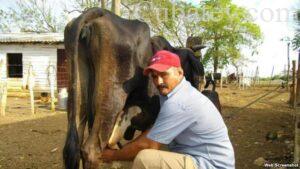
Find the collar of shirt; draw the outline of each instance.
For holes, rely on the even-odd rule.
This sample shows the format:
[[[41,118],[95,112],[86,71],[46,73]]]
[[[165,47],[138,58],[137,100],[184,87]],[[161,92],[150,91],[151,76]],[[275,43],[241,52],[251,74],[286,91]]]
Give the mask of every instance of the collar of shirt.
[[[160,95],[160,99],[163,100],[167,100],[168,99],[176,93],[185,85],[186,81],[185,77],[183,77],[183,78],[179,84],[168,94],[167,95],[167,96]]]

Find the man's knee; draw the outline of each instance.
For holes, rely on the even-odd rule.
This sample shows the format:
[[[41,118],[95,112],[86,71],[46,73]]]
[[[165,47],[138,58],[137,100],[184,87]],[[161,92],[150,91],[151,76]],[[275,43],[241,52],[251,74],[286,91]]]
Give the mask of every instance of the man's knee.
[[[153,154],[159,150],[147,149],[143,149],[145,150],[141,150],[137,155],[134,160],[132,169],[144,169],[153,168],[151,163],[153,163],[154,160],[155,162],[155,155]]]
[[[139,152],[135,158],[135,160],[145,161],[149,160],[153,160],[149,158],[153,158],[153,156],[156,152],[157,153],[158,150],[150,149],[145,149],[143,150],[142,150]]]

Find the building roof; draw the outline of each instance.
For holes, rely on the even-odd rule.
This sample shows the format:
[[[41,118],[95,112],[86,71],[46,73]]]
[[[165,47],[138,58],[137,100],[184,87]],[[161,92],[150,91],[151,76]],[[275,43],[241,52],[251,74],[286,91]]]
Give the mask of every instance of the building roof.
[[[46,43],[50,44],[55,43],[63,43],[64,39],[63,33],[0,33],[0,44],[3,43]]]

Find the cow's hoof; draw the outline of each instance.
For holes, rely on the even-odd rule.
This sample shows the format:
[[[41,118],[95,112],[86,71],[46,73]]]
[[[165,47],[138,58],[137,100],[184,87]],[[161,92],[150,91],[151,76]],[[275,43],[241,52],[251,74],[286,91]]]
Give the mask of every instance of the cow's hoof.
[[[99,149],[99,147],[95,147],[95,145],[93,144],[91,145],[87,145],[83,146],[81,150],[82,154],[83,162],[83,168],[86,169],[97,169],[99,168],[100,160],[100,150],[99,152],[95,150]]]

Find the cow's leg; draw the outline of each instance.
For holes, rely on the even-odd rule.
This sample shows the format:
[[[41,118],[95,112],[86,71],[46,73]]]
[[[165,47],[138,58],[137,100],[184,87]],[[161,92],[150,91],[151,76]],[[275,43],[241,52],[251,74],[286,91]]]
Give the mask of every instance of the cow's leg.
[[[125,102],[126,95],[125,92],[118,92],[114,95],[115,92],[123,89],[120,87],[116,87],[112,93],[109,91],[110,89],[107,90],[107,93],[111,93],[111,95],[109,96],[105,94],[106,101],[104,101],[100,98],[98,98],[99,102],[95,103],[95,107],[100,107],[95,109],[95,117],[93,127],[90,134],[87,139],[82,149],[85,161],[84,168],[97,168],[100,162],[99,158],[103,149],[105,148],[110,136],[118,112],[123,109]],[[98,86],[94,92],[95,95],[99,96],[97,90]],[[116,101],[119,97],[120,102]],[[113,96],[118,96],[118,98],[114,98]]]
[[[92,100],[91,102],[93,95],[92,95],[94,88],[94,72],[92,68],[92,64],[89,58],[91,54],[90,53],[87,46],[85,41],[81,41],[81,43],[79,43],[79,49],[78,51],[80,56],[78,60],[79,64],[78,63],[79,73],[80,94],[79,98],[80,102],[79,118],[78,133],[79,146],[81,147],[81,155],[83,165],[85,162],[84,154],[82,151],[82,147],[84,142],[84,138],[87,121],[88,121],[88,128],[90,132],[90,130],[93,123],[93,117],[94,115],[92,111]]]
[[[99,166],[100,160],[99,158],[108,141],[118,112],[122,111],[124,107],[127,95],[123,88],[124,78],[122,81],[123,76],[128,76],[127,74],[123,75],[124,70],[119,70],[118,62],[116,60],[117,57],[115,53],[114,48],[110,45],[111,39],[104,33],[107,31],[105,25],[101,28],[101,35],[97,34],[93,35],[94,26],[91,26],[91,39],[89,49],[92,54],[90,57],[94,74],[94,90],[90,93],[92,94],[91,105],[91,109],[94,114],[93,126],[87,139],[82,147],[82,153],[84,160],[84,168],[91,168],[95,169]],[[100,28],[95,28],[95,30],[100,30]],[[101,20],[97,20],[97,22],[101,22]]]
[[[64,162],[65,168],[79,169],[80,153],[80,149],[78,136],[76,120],[76,116],[79,111],[78,105],[80,104],[80,100],[78,95],[80,94],[79,76],[78,64],[78,60],[73,58],[77,58],[68,56],[68,62],[70,65],[68,66],[69,76],[69,86],[68,93],[69,91],[68,102],[68,129],[67,136],[65,144],[63,151]],[[65,32],[70,32],[70,28],[71,24],[69,24],[66,28]],[[70,46],[67,46],[66,49],[69,54],[73,52],[70,50]],[[66,38],[67,42],[68,38]]]

